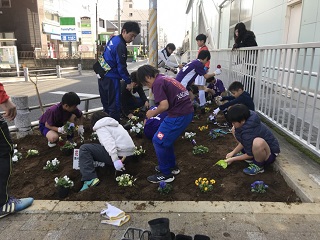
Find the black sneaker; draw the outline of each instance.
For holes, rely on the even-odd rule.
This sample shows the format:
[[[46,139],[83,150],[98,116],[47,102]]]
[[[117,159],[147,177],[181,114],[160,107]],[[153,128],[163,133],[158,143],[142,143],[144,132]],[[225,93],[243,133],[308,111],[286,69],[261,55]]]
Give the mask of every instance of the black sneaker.
[[[171,168],[171,173],[174,175],[178,175],[180,172],[180,168],[179,170],[178,166],[173,167],[175,168]],[[159,173],[161,172],[159,168],[159,166],[155,166],[155,171]]]
[[[147,180],[152,183],[158,183],[162,181],[166,182],[167,183],[174,181],[175,178],[174,178],[173,174],[167,175],[165,175],[161,173],[157,174],[147,177]]]

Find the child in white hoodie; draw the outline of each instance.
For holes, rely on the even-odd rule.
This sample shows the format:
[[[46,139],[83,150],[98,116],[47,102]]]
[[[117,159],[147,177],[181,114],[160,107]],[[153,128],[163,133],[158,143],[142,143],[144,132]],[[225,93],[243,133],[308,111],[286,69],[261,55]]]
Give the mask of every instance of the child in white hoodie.
[[[103,112],[95,112],[91,118],[91,125],[93,126],[93,130],[97,133],[99,140],[100,144],[91,143],[81,145],[79,152],[79,163],[80,171],[82,176],[81,180],[84,181],[84,184],[80,191],[86,190],[90,187],[97,185],[100,181],[97,177],[94,165],[94,161],[103,162],[106,164],[111,165],[113,164],[116,170],[120,171],[125,167],[121,159],[121,158],[132,155],[135,148],[134,142],[132,140],[129,134],[122,126],[118,121],[110,117],[107,113]]]

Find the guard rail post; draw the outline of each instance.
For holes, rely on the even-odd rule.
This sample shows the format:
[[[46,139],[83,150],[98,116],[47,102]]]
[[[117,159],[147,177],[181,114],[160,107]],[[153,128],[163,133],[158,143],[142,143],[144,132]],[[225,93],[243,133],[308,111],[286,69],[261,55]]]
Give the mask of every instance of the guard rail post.
[[[78,69],[79,75],[82,75],[82,65],[80,64],[78,64]]]
[[[29,74],[29,72],[28,67],[24,67],[23,69],[25,81],[28,82],[29,78],[28,80]]]
[[[56,68],[57,78],[61,78],[61,69],[60,65],[56,65]]]

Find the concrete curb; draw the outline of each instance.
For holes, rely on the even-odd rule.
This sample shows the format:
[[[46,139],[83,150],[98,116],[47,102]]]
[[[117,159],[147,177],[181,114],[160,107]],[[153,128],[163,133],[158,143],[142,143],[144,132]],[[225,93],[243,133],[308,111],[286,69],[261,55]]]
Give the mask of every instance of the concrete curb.
[[[293,189],[303,202],[316,203],[320,203],[320,185],[311,178],[310,175],[319,175],[319,165],[306,157],[306,156],[295,148],[289,143],[285,139],[285,138],[274,132],[273,132],[279,141],[281,146],[281,152],[277,158],[274,166],[281,174],[283,176],[289,187]]]
[[[152,202],[148,201],[110,201],[109,203],[119,208],[128,213],[250,213],[255,214],[259,213],[280,214],[320,214],[320,203],[293,203],[289,204],[280,202],[240,202],[236,201],[226,202],[219,201],[213,202],[203,201],[199,202],[189,201],[177,201],[173,202],[157,201]],[[101,201],[69,201],[47,200],[35,200],[32,206],[25,210],[19,213],[98,213],[105,208],[105,202]]]

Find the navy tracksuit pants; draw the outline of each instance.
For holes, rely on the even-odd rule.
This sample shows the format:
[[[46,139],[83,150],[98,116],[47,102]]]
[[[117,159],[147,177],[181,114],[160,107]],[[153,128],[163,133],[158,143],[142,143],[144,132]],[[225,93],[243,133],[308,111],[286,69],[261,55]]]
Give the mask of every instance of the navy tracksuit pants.
[[[121,104],[121,92],[120,79],[111,78],[107,77],[102,78],[104,79],[98,79],[99,91],[101,99],[101,102],[103,106],[104,112],[108,113],[111,117],[120,122]]]
[[[12,169],[12,163],[13,147],[7,123],[3,122],[0,121],[0,174],[0,207],[2,207],[8,200],[8,184]]]

